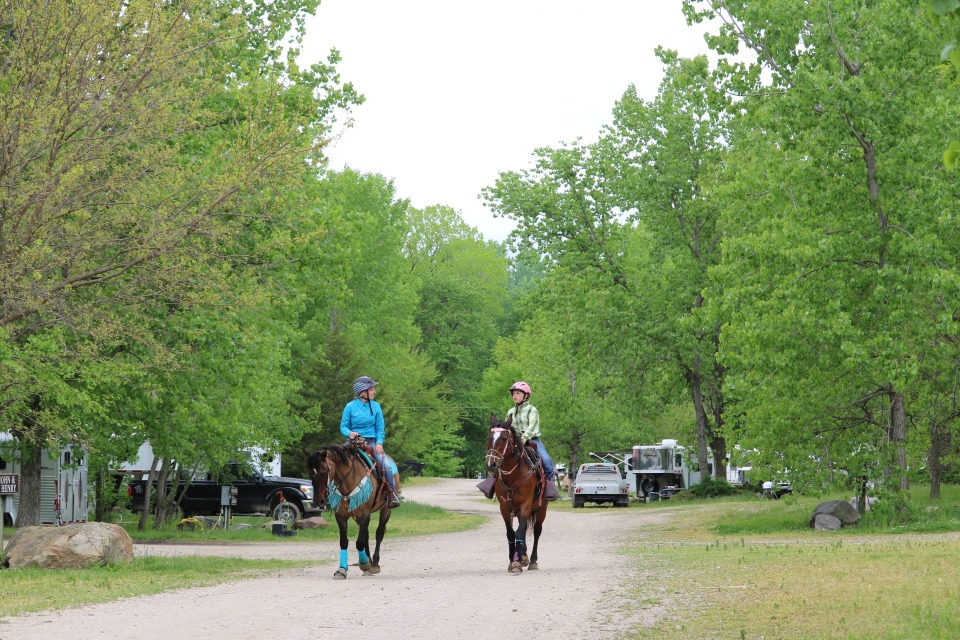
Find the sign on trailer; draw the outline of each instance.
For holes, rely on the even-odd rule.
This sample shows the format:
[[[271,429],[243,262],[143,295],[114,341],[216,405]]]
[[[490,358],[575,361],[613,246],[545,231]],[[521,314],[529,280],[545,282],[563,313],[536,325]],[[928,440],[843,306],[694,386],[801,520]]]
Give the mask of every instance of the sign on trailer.
[[[19,475],[7,474],[0,474],[0,495],[9,494],[15,494],[19,493]]]

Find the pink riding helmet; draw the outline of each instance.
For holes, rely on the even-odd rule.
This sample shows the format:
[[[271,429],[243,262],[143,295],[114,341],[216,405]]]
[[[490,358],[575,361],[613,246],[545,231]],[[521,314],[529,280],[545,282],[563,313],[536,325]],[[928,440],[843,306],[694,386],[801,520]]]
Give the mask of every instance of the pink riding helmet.
[[[524,392],[529,400],[532,394],[530,386],[526,382],[522,381],[516,381],[510,388],[511,393],[516,390]]]

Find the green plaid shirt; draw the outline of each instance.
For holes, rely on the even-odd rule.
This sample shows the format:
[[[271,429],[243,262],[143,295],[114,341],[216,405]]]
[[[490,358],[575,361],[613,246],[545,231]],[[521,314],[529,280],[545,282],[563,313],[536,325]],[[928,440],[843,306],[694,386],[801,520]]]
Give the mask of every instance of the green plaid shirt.
[[[537,409],[529,403],[525,402],[508,410],[507,417],[513,417],[512,423],[514,427],[525,441],[541,437],[539,413]]]

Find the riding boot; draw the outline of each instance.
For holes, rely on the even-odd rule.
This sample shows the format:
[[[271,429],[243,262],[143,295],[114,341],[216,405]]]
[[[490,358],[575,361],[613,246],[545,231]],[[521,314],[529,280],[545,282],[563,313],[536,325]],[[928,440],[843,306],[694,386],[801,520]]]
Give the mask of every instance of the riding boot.
[[[387,505],[391,510],[400,506],[400,501],[398,496],[396,492],[393,488],[388,485],[389,493],[388,503]]]
[[[496,480],[494,476],[489,476],[476,485],[476,486],[488,499],[492,499],[494,496],[495,484],[495,480]]]
[[[557,490],[554,478],[552,476],[545,484],[544,498],[548,501],[552,501],[557,500],[560,496]]]

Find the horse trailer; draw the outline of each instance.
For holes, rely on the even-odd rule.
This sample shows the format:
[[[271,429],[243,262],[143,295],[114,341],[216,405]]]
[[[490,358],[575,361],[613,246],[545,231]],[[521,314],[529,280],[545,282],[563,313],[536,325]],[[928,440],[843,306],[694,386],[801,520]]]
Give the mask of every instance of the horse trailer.
[[[88,522],[88,464],[86,452],[78,446],[67,445],[59,450],[44,448],[41,455],[40,501],[39,516],[41,525],[60,525]],[[22,487],[20,453],[16,440],[8,432],[0,433],[0,475],[15,476],[17,487]],[[8,526],[15,525],[20,502],[20,493],[0,495],[0,501],[3,507],[3,522]]]
[[[696,462],[691,452],[672,439],[663,439],[659,445],[635,445],[625,459],[626,473],[630,492],[639,498],[652,499],[667,499],[676,491],[686,489],[700,482],[701,473],[693,468]],[[712,462],[710,473],[712,477]]]

